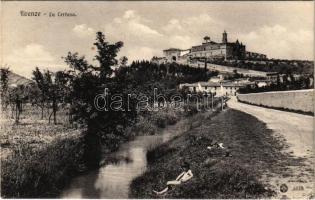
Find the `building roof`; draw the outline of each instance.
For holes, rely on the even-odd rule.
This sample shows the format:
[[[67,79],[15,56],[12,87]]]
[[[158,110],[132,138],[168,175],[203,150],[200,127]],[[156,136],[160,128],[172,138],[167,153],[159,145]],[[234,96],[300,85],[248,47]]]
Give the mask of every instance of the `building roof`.
[[[211,82],[200,82],[194,83],[188,84],[190,83],[180,84],[181,86],[194,87],[199,87],[199,85],[202,87],[219,87],[221,86],[220,82],[215,82],[209,81]],[[253,85],[256,83],[250,82],[246,83],[242,83],[226,82],[222,82],[222,86],[225,87],[242,87],[248,85]]]
[[[265,79],[261,80],[255,80],[255,82],[267,82],[265,83],[269,82],[273,82],[270,80]]]
[[[183,51],[181,49],[175,48],[171,48],[163,50],[164,51]]]
[[[151,59],[166,59],[166,57],[154,57]]]
[[[276,72],[266,72],[266,75],[269,76],[274,75],[278,75],[280,73]]]
[[[224,45],[228,46],[237,45],[237,43],[235,42],[219,43],[212,41],[208,42],[205,42],[200,45],[191,46],[193,47],[190,49],[204,47],[210,45],[214,45],[219,46]],[[238,45],[242,46],[246,46],[244,45],[239,43]]]
[[[211,44],[217,44],[219,43],[212,41],[208,41],[210,42],[203,42],[202,45]]]

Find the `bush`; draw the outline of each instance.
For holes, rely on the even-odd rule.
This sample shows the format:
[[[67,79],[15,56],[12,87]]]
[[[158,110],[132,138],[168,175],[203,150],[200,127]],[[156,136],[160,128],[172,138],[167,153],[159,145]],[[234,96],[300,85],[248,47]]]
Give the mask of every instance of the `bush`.
[[[197,113],[198,113],[197,105],[195,104],[187,104],[189,105],[184,105],[184,111],[186,115],[187,116],[191,116]]]
[[[146,117],[144,117],[140,116],[138,121],[133,129],[134,132],[137,132],[138,135],[154,135],[156,133],[157,129],[155,125],[153,124],[151,120]]]
[[[153,121],[154,121],[157,127],[161,128],[165,128],[167,124],[167,120],[165,115],[161,113],[157,113],[157,114],[152,117],[154,117]]]
[[[78,171],[78,167],[83,154],[82,142],[81,138],[68,138],[66,139],[61,139],[50,144],[46,148],[35,150],[25,143],[11,156],[7,157],[6,160],[2,160],[1,167],[2,172],[1,177],[1,195],[5,198],[16,198],[53,197],[57,195],[64,185],[66,180]]]

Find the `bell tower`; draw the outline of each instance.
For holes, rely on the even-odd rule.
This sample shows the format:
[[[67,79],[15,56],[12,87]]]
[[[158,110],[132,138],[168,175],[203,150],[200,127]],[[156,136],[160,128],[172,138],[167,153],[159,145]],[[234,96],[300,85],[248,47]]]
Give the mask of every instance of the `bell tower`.
[[[223,35],[222,38],[222,43],[226,43],[225,44],[228,42],[227,38],[227,34],[225,30],[224,29],[224,33],[221,35]]]

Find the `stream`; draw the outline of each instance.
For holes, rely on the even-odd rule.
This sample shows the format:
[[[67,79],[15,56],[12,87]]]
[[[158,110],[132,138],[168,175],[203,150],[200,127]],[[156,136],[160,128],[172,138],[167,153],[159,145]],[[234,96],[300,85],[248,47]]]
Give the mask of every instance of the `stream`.
[[[182,133],[188,128],[188,118],[180,120],[176,125],[172,125],[158,131],[155,135],[143,136],[138,136],[133,140],[126,143],[122,144],[118,151],[106,156],[106,157],[110,156],[114,161],[101,165],[99,169],[87,172],[72,179],[70,183],[61,193],[60,199],[61,198],[128,198],[129,188],[132,180],[144,173],[147,168],[147,160],[146,155],[148,151],[172,139],[173,137]],[[100,162],[104,164],[104,160]]]

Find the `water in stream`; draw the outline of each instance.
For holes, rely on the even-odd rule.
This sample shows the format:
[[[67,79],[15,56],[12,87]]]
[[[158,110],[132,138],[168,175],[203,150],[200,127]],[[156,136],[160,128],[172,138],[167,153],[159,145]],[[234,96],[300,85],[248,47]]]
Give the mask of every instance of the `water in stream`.
[[[185,119],[180,121],[176,124],[165,128],[155,135],[145,136],[139,136],[135,138],[135,140],[123,144],[119,150],[111,155],[111,157],[115,158],[115,162],[105,164],[98,169],[73,178],[69,186],[62,191],[61,198],[128,198],[129,188],[131,181],[145,172],[147,165],[146,155],[147,151],[166,142],[175,136],[181,133],[188,128],[187,119]]]

